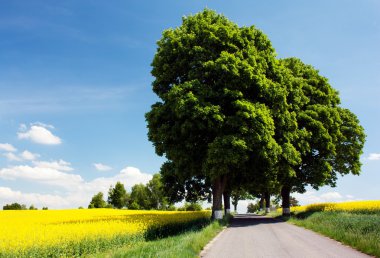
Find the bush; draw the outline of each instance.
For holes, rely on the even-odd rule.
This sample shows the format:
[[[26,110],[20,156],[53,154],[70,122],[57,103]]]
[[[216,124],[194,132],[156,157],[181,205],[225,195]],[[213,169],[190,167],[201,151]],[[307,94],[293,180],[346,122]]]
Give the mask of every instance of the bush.
[[[200,211],[202,210],[202,206],[198,203],[194,202],[196,203],[185,203],[183,207],[178,208],[178,211]]]

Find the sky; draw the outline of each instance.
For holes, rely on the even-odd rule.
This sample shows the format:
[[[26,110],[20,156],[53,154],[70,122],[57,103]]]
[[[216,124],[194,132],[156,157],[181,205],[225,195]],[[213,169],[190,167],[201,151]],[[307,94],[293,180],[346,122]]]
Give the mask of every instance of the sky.
[[[160,168],[165,159],[156,155],[152,143],[148,141],[146,123],[144,115],[158,99],[152,91],[151,63],[156,50],[156,43],[165,29],[180,26],[182,17],[200,12],[206,7],[224,15],[240,26],[255,26],[269,37],[279,58],[296,57],[318,69],[340,93],[342,106],[349,109],[357,115],[367,135],[362,161],[362,171],[360,176],[349,175],[339,179],[336,188],[324,187],[317,191],[309,188],[305,194],[294,194],[302,204],[326,201],[367,200],[379,199],[380,193],[380,73],[380,2],[376,0],[294,1],[273,0],[265,1],[250,0],[220,1],[193,0],[187,1],[104,1],[92,0],[42,1],[14,0],[0,2],[0,208],[7,203],[18,202],[39,207],[47,206],[52,209],[86,207],[94,194],[101,191],[106,194],[110,185],[120,181],[129,189],[136,183],[146,183]],[[245,212],[248,200],[239,203],[239,212]]]

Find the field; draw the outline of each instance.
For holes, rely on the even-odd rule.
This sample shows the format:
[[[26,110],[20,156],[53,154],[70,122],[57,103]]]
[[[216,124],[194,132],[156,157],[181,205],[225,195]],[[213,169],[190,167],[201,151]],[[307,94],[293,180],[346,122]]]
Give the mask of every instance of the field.
[[[297,207],[292,207],[291,211],[294,215],[287,221],[289,222],[312,230],[337,240],[347,245],[349,245],[365,253],[380,257],[380,201],[359,201],[355,202],[333,203],[323,203]]]
[[[209,223],[210,212],[205,211],[197,212],[174,212],[152,211],[139,211],[104,209],[80,209],[76,210],[36,210],[14,211],[0,211],[0,257],[34,257],[53,256],[57,257],[68,256],[78,256],[83,254],[94,253],[121,246],[126,246],[175,234],[179,232],[183,232],[192,227],[201,227]]]

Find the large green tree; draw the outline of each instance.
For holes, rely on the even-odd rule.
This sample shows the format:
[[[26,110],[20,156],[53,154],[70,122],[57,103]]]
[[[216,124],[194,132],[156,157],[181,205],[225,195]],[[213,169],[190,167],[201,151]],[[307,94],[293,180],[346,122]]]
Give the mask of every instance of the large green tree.
[[[288,58],[280,61],[290,75],[289,80],[294,87],[301,89],[298,95],[304,100],[289,106],[289,110],[296,114],[297,127],[293,131],[295,136],[289,140],[296,148],[300,156],[300,161],[293,164],[286,161],[279,162],[278,167],[280,172],[278,179],[281,183],[282,187],[281,191],[284,215],[289,215],[290,200],[289,197],[291,191],[303,192],[308,184],[316,189],[324,185],[336,186],[337,175],[344,175],[350,173],[358,176],[361,167],[360,158],[365,139],[364,128],[360,126],[359,121],[355,115],[347,109],[340,107],[340,100],[338,92],[332,88],[327,79],[319,74],[317,70],[295,58]],[[280,130],[279,133],[284,133],[284,130]],[[287,91],[291,92],[291,88]]]
[[[168,205],[168,202],[166,197],[165,196],[162,180],[161,175],[159,174],[154,174],[152,179],[146,184],[148,195],[150,209],[156,209],[165,210]]]
[[[101,191],[93,196],[91,201],[89,205],[88,204],[88,208],[105,208],[107,205],[104,199],[103,193]]]
[[[154,77],[153,90],[162,100],[152,106],[152,110],[146,114],[149,130],[148,137],[154,143],[157,154],[166,156],[173,167],[173,171],[179,171],[184,181],[199,176],[211,182],[213,197],[213,216],[219,218],[222,211],[222,195],[230,177],[242,176],[246,173],[254,173],[259,168],[253,167],[247,170],[248,162],[265,165],[269,167],[276,162],[277,156],[281,154],[281,148],[274,139],[275,130],[274,115],[266,102],[281,108],[285,103],[286,93],[278,82],[270,78],[276,67],[275,52],[266,36],[254,27],[239,27],[221,15],[209,10],[184,18],[181,27],[164,31],[162,38],[158,42],[158,48],[152,64],[153,68],[152,73]]]
[[[138,209],[147,210],[151,209],[149,193],[148,189],[144,184],[140,183],[141,184],[135,184],[132,188],[128,207],[131,209]]]
[[[114,207],[120,209],[126,206],[129,198],[129,196],[124,186],[121,182],[117,182],[115,186],[114,187],[110,186],[108,194],[108,203],[110,204]]]

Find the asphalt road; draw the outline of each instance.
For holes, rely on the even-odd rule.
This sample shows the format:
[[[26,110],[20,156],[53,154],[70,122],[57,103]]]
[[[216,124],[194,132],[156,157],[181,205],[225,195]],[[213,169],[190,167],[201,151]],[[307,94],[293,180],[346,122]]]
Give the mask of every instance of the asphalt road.
[[[308,230],[277,220],[263,216],[253,215],[236,215],[230,226],[221,233],[211,242],[207,245],[200,255],[202,258],[224,258],[245,257],[250,258],[261,257],[286,258],[290,257],[305,258],[329,257],[344,258],[353,258],[370,257],[342,244],[338,242]]]

